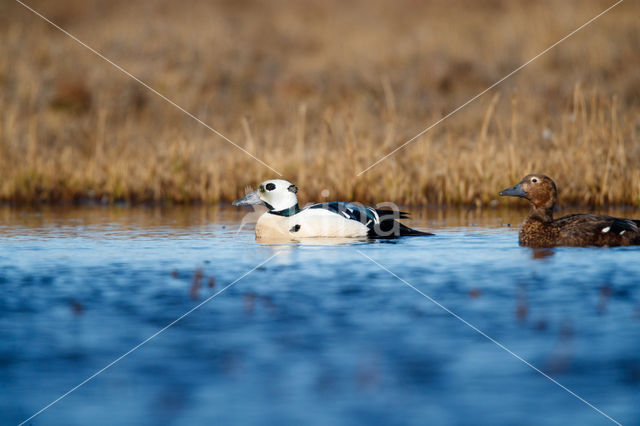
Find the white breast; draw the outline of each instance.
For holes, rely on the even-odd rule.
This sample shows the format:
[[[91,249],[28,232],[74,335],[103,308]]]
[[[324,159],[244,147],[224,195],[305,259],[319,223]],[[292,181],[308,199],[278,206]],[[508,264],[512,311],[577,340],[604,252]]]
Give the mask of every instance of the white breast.
[[[286,217],[265,213],[258,219],[255,230],[257,238],[264,239],[284,239],[315,238],[319,237],[330,238],[336,237],[347,238],[366,237],[368,233],[368,227],[357,221],[348,219],[338,214],[322,209],[306,209],[292,216]]]

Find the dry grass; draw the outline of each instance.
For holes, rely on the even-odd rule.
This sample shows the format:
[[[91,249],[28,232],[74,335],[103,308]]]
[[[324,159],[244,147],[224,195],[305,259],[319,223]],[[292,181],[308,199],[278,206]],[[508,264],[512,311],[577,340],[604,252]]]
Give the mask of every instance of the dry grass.
[[[205,121],[298,184],[304,201],[322,200],[321,191],[328,188],[331,199],[354,199],[366,202],[388,200],[408,204],[487,204],[496,198],[496,192],[532,171],[547,173],[557,181],[565,204],[640,204],[640,60],[639,2],[626,2],[400,152],[356,179],[357,173],[611,4],[605,1],[540,2],[487,0],[474,2],[400,1],[311,2],[279,1],[110,2],[67,0],[58,2],[31,1],[35,8]],[[0,5],[0,201],[27,201],[127,200],[132,201],[212,202],[230,200],[243,193],[243,188],[275,175],[14,2]]]

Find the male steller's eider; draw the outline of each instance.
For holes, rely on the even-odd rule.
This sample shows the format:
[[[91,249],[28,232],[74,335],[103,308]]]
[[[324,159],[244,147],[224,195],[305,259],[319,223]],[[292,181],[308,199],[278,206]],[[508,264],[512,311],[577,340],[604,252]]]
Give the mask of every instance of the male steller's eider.
[[[320,237],[329,238],[333,237],[348,238],[391,238],[403,236],[428,236],[432,234],[412,229],[396,221],[408,217],[406,213],[389,209],[378,209],[355,203],[337,201],[315,204],[299,209],[296,186],[285,180],[276,179],[263,182],[258,189],[233,202],[233,206],[252,205],[262,205],[267,207],[268,211],[259,217],[255,227],[256,238],[286,238],[291,239]]]

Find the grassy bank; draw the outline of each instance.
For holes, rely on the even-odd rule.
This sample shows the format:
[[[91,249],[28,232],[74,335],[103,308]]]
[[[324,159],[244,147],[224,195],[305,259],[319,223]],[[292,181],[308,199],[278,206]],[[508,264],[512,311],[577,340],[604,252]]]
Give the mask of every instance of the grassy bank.
[[[558,184],[563,202],[583,205],[640,204],[640,96],[638,2],[625,2],[463,110],[361,176],[356,174],[610,5],[602,1],[541,2],[509,1],[448,2],[384,1],[329,2],[259,1],[111,2],[65,0],[58,2],[32,1],[30,5],[222,133],[300,186],[301,200],[354,199],[366,202],[389,200],[404,204],[489,204],[499,190],[532,171],[550,174]],[[0,9],[0,201],[46,201],[103,200],[205,202],[228,201],[242,194],[244,187],[274,177],[274,173],[85,49],[18,4],[7,2]]]

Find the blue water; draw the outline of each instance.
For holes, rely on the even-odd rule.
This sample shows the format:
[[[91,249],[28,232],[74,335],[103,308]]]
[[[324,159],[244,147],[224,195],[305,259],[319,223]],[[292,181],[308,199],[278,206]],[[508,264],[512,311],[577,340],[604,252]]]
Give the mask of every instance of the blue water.
[[[640,424],[640,248],[562,248],[547,252],[518,247],[516,225],[524,212],[444,213],[422,215],[409,224],[438,233],[436,237],[331,245],[257,244],[250,228],[237,231],[243,212],[216,208],[98,208],[29,210],[0,209],[0,425],[20,423],[200,303],[206,303],[31,420],[33,425],[192,424],[488,424],[534,425],[612,424],[607,418],[478,332],[474,326],[621,424]],[[406,283],[368,259],[378,262]],[[219,292],[251,270],[242,280]]]

